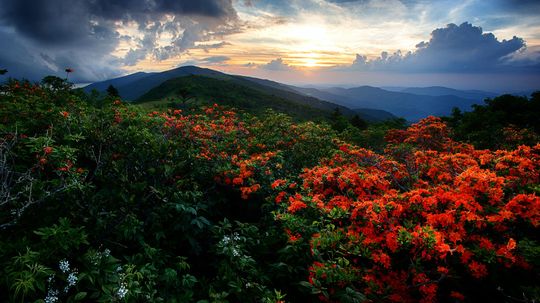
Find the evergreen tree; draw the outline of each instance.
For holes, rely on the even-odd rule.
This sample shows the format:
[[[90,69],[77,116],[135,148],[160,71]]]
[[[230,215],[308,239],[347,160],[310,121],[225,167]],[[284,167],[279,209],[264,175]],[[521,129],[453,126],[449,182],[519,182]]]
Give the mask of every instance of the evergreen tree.
[[[109,96],[114,97],[119,97],[120,95],[119,96],[119,92],[112,84],[110,85],[109,85],[106,91]]]
[[[361,130],[363,130],[367,128],[368,127],[368,123],[357,115],[355,115],[351,118],[350,122],[353,126]]]
[[[350,124],[348,120],[342,114],[340,109],[336,107],[331,117],[331,124],[333,129],[339,132],[343,132]]]

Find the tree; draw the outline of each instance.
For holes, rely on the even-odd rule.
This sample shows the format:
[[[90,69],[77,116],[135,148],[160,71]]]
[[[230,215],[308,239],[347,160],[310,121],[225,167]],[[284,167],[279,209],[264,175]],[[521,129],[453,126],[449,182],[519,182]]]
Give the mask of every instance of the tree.
[[[75,71],[71,68],[67,68],[65,69],[66,75],[66,82],[68,79],[68,77],[70,73],[74,72]]]
[[[350,123],[355,127],[361,130],[363,130],[367,128],[368,127],[368,123],[357,115],[355,115],[350,119]]]
[[[50,75],[45,77],[44,77],[41,82],[42,82],[43,86],[52,90],[55,91],[67,90],[71,88],[72,85],[65,79],[60,78],[60,77]]]
[[[109,96],[112,97],[119,97],[120,95],[119,96],[119,92],[112,84],[110,85],[109,85],[106,91]]]
[[[179,98],[183,105],[185,105],[187,102],[188,101],[192,99],[193,97],[189,90],[186,88],[183,87],[178,90],[177,94]]]
[[[349,125],[349,122],[342,114],[340,109],[336,107],[333,112],[331,118],[331,124],[333,129],[339,132],[343,132]]]

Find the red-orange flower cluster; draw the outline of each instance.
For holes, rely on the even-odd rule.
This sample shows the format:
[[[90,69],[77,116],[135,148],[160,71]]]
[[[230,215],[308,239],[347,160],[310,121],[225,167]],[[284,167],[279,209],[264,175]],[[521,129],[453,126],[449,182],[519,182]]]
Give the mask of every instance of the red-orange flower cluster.
[[[289,216],[277,216],[282,220],[300,220],[288,226],[298,226],[298,222],[326,222],[311,240],[312,253],[318,262],[311,267],[310,282],[317,289],[355,289],[379,301],[414,302],[435,302],[439,293],[439,281],[467,275],[474,279],[484,279],[499,263],[505,267],[517,266],[528,267],[523,257],[518,252],[518,243],[515,239],[520,236],[513,227],[517,224],[524,224],[533,229],[540,227],[540,197],[530,191],[530,186],[538,185],[540,173],[540,144],[533,147],[522,146],[513,151],[476,150],[472,146],[455,142],[449,138],[447,126],[439,118],[429,117],[403,131],[393,131],[387,137],[390,143],[384,156],[346,144],[341,145],[337,154],[320,165],[306,170],[302,173],[303,184],[298,190],[278,192],[276,203],[287,197],[288,204],[281,210]],[[447,295],[459,300],[464,299],[460,289],[455,289]],[[282,190],[282,181],[276,180],[271,187]],[[331,273],[340,277],[334,280],[323,278]],[[333,299],[330,292],[322,301]]]

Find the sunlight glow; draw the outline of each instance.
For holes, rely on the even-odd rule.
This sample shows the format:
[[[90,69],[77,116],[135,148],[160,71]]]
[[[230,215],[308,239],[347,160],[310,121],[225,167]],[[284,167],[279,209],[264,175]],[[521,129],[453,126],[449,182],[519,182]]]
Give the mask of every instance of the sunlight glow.
[[[314,67],[318,65],[318,61],[316,59],[312,58],[307,58],[303,60],[305,61],[304,66],[309,67]]]

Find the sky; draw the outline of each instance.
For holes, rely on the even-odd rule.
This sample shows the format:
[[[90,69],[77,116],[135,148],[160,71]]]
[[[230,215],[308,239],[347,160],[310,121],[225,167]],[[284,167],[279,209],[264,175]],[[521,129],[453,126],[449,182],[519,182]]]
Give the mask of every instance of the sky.
[[[343,86],[371,85],[378,86],[429,86],[438,85],[463,89],[481,89],[499,92],[540,89],[540,1],[536,0],[434,0],[135,0],[0,0],[0,68],[8,69],[8,76],[36,80],[50,74],[65,76],[65,68],[74,69],[69,79],[75,82],[94,82],[141,71],[148,72],[162,71],[185,65],[195,65],[231,73],[265,78],[296,85]]]

